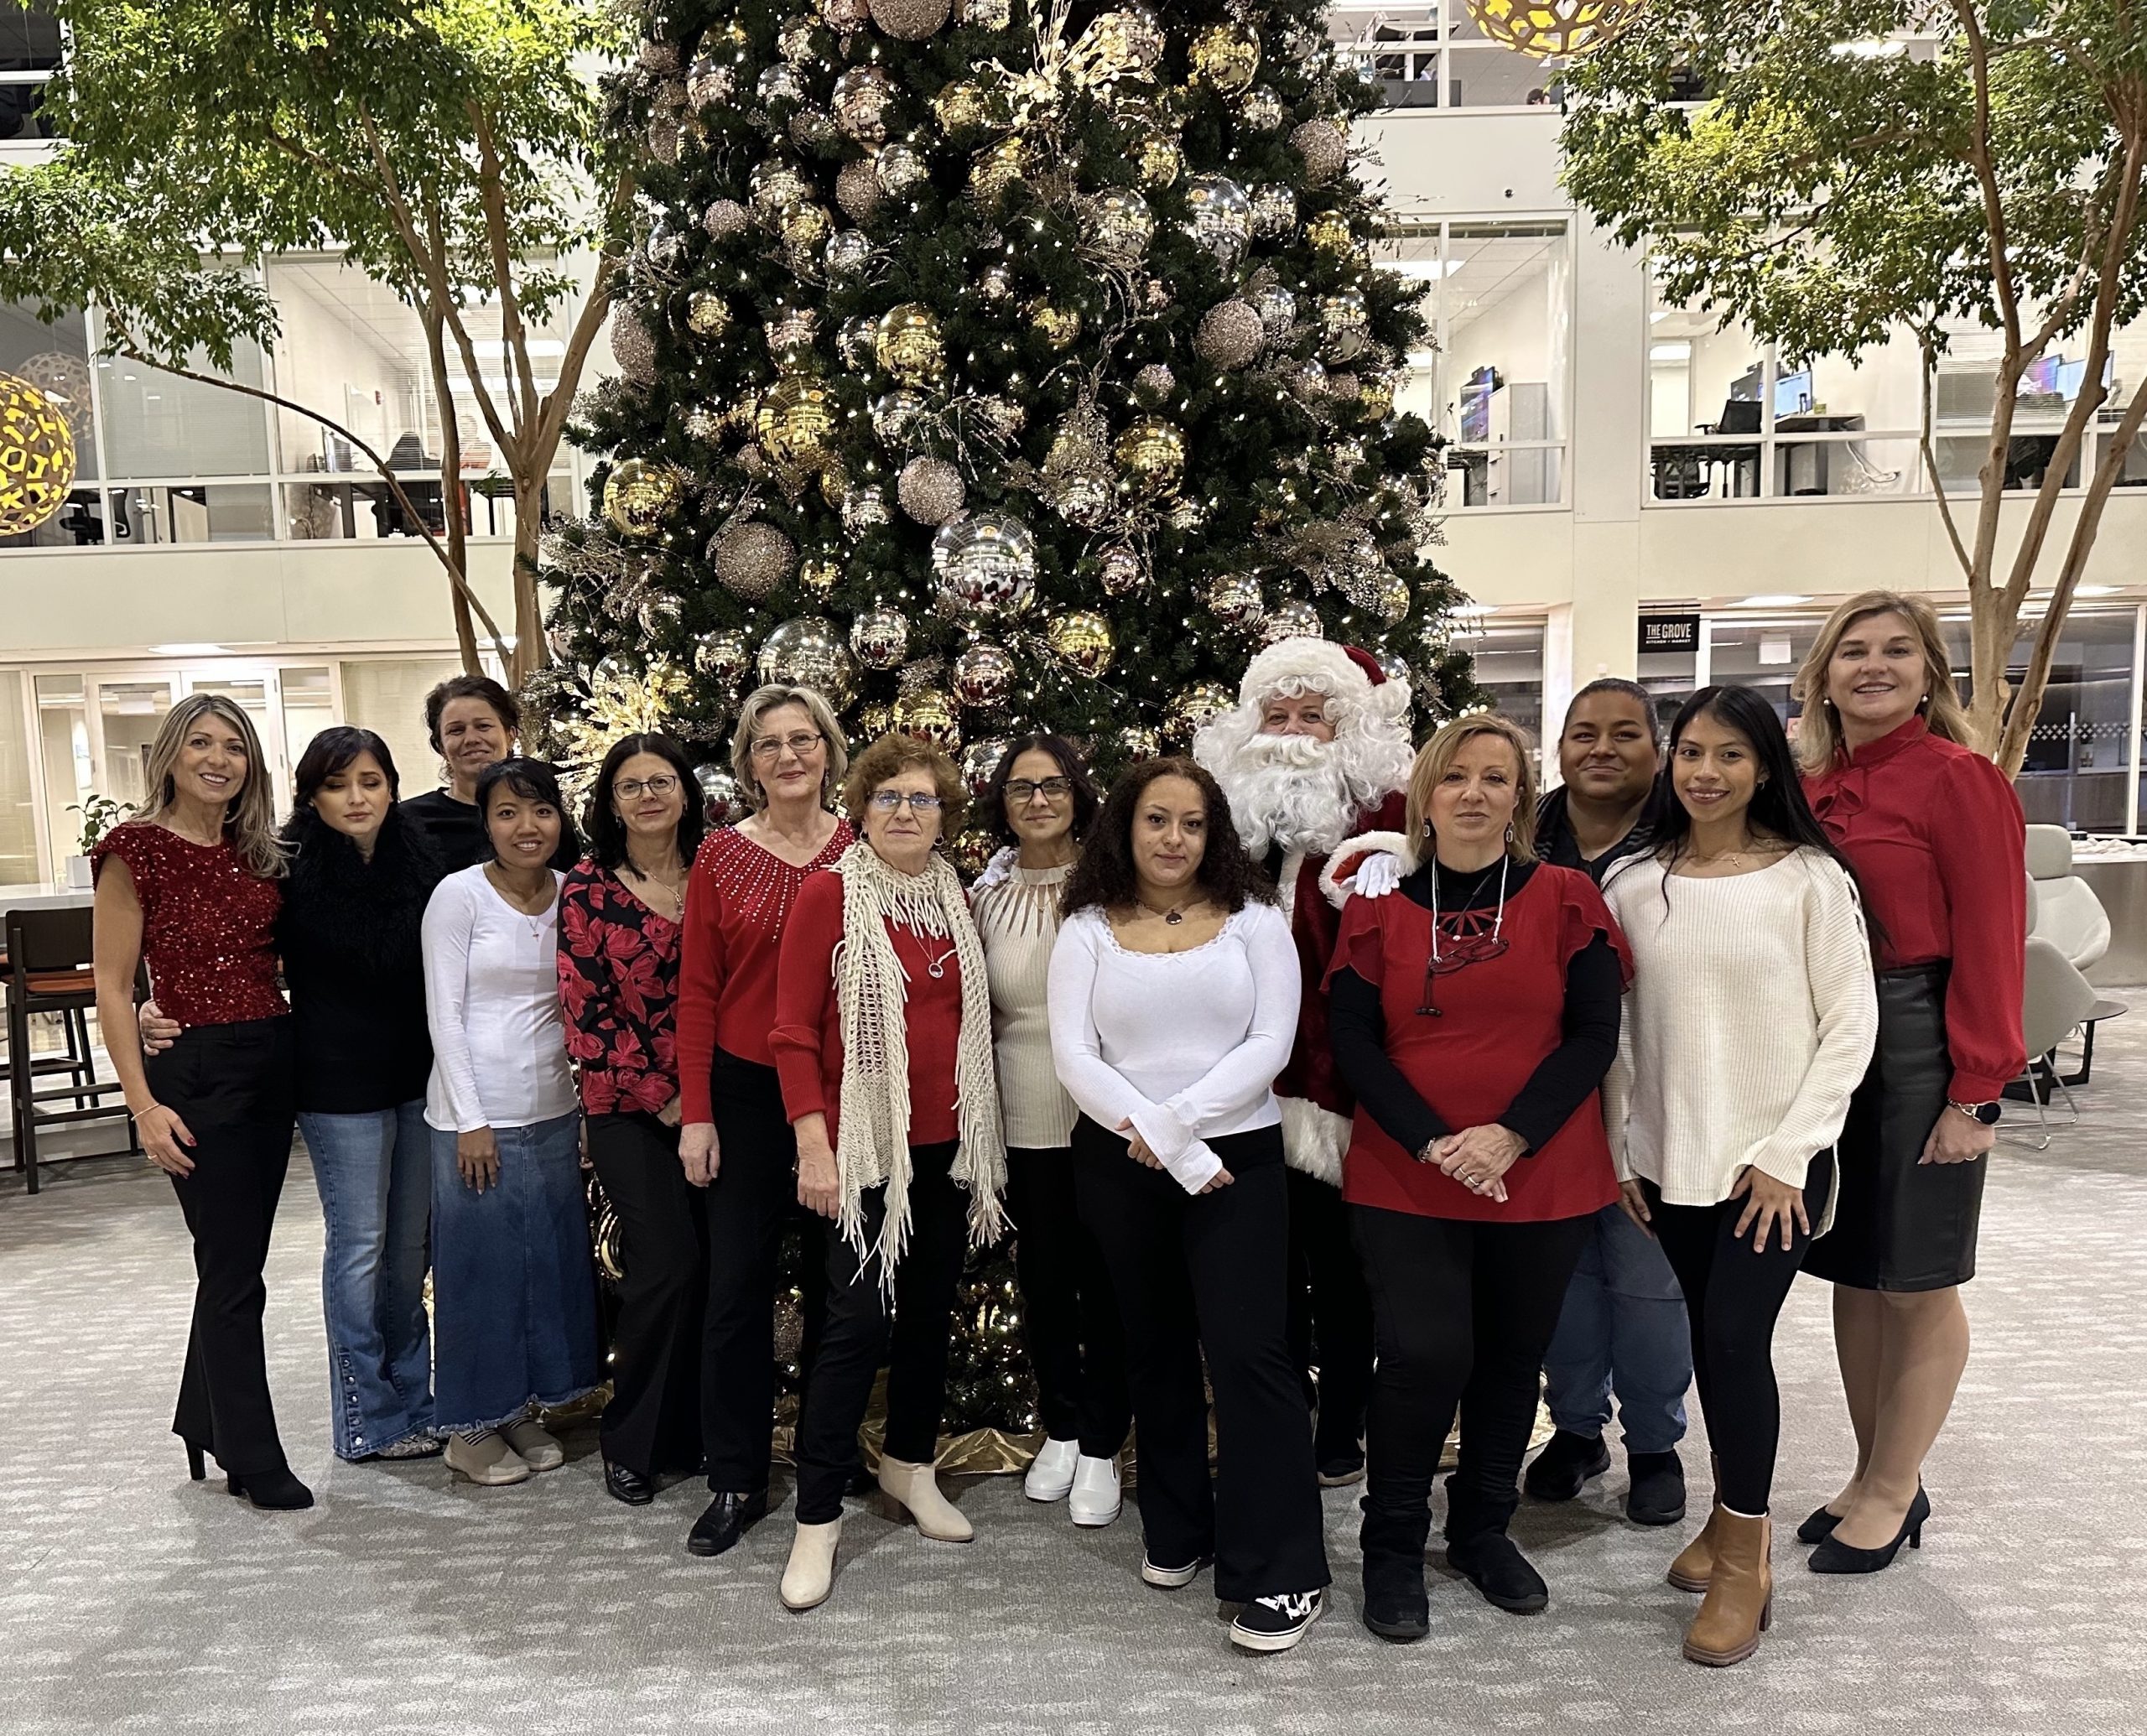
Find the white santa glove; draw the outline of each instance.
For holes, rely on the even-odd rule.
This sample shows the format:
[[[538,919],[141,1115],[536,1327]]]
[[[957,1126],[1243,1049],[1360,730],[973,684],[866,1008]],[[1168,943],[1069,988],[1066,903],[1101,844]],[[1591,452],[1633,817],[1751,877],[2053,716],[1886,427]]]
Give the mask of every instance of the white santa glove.
[[[1394,891],[1404,878],[1401,860],[1396,854],[1382,851],[1368,855],[1359,865],[1349,882],[1354,895],[1368,898],[1378,898]]]

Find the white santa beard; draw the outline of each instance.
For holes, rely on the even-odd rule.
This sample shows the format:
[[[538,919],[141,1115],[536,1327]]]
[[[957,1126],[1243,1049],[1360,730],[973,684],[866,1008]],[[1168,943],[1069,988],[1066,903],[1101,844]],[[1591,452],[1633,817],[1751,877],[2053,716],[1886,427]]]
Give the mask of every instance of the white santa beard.
[[[1334,745],[1308,737],[1254,734],[1237,746],[1229,767],[1212,768],[1230,802],[1233,815],[1248,849],[1258,856],[1276,845],[1287,853],[1328,854],[1350,834],[1359,810]]]

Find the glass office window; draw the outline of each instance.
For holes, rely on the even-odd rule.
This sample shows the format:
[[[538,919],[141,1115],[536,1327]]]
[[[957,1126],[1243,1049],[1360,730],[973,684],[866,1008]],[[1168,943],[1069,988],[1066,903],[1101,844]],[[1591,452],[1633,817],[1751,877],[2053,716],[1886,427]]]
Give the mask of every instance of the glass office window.
[[[267,484],[127,485],[111,494],[113,541],[121,547],[268,541],[273,538],[272,486]]]
[[[1802,707],[1791,697],[1790,689],[1796,671],[1815,642],[1824,617],[1817,614],[1776,618],[1717,616],[1709,622],[1710,683],[1749,687],[1767,697],[1793,735]]]
[[[1557,106],[1561,98],[1556,65],[1517,52],[1488,37],[1469,13],[1465,0],[1431,0],[1409,6],[1375,6],[1344,0],[1328,8],[1330,34],[1339,56],[1378,83],[1386,105],[1392,107],[1505,108]]]
[[[45,86],[61,60],[62,44],[59,22],[49,8],[19,1],[0,8],[0,141],[32,141],[51,138],[53,128],[42,107]]]
[[[1500,713],[1529,730],[1541,746],[1543,736],[1544,622],[1485,616],[1455,631],[1454,642],[1474,657],[1475,678]]]
[[[26,678],[18,671],[0,671],[0,886],[28,886],[39,883],[44,878],[39,870],[37,842],[37,817],[29,741],[23,729]]]
[[[263,402],[226,387],[180,377],[124,357],[103,357],[96,362],[106,460],[115,477],[153,479],[268,475],[273,465]],[[232,365],[224,376],[238,384],[259,388],[264,385],[262,354],[257,346],[243,339],[234,346]],[[217,372],[199,351],[185,360],[190,371],[209,376]]]
[[[460,672],[461,664],[451,656],[344,661],[341,666],[344,721],[376,731],[387,742],[397,762],[403,796],[407,798],[443,786],[439,757],[430,746],[424,720],[424,696],[435,683]]]

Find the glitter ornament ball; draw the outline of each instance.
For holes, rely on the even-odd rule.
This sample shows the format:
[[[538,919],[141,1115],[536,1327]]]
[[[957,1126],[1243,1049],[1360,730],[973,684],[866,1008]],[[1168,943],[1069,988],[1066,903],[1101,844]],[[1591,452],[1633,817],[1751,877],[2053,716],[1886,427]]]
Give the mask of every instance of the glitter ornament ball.
[[[1303,163],[1307,184],[1321,185],[1337,178],[1347,165],[1348,137],[1341,124],[1329,118],[1307,119],[1292,132],[1289,141]]]
[[[872,23],[888,36],[904,41],[918,41],[931,36],[948,23],[952,9],[952,0],[868,0]]]
[[[721,241],[731,237],[746,227],[751,220],[746,208],[734,200],[723,199],[712,202],[705,210],[702,221],[704,231],[713,239]]]
[[[796,559],[796,548],[788,535],[774,526],[757,521],[750,521],[722,529],[711,541],[708,555],[725,587],[745,601],[758,601],[772,593],[791,573]]]
[[[835,185],[836,205],[855,222],[864,223],[872,216],[885,194],[875,165],[871,160],[861,159],[845,164],[838,173]]]
[[[942,527],[933,538],[933,559],[942,595],[959,611],[989,617],[1004,617],[1019,614],[1028,607],[1035,595],[1037,559],[1034,537],[1019,518],[1001,511],[968,512]]]
[[[894,609],[879,606],[860,614],[851,626],[850,638],[850,649],[867,668],[890,669],[902,663],[907,652],[911,630],[907,618]]]
[[[857,668],[855,658],[835,629],[824,618],[809,616],[794,618],[778,625],[762,644],[756,662],[761,681],[808,687],[819,693],[838,711],[846,709],[856,697]]]
[[[995,643],[979,641],[970,645],[954,658],[952,671],[952,687],[955,696],[963,705],[975,709],[999,704],[1010,691],[1015,673],[1014,662],[1006,651]]]
[[[638,383],[647,384],[655,380],[657,367],[654,339],[637,309],[629,305],[619,308],[611,320],[610,340],[613,356],[625,377]]]
[[[1233,299],[1218,304],[1203,315],[1195,336],[1195,350],[1203,358],[1219,369],[1233,370],[1245,366],[1258,356],[1266,335],[1264,323],[1255,307],[1243,299]]]
[[[603,509],[607,520],[621,533],[639,537],[654,534],[684,497],[685,479],[676,466],[632,457],[615,466],[606,479],[602,495]]]
[[[897,484],[897,497],[905,513],[919,523],[934,527],[944,525],[962,511],[966,501],[966,488],[959,469],[950,461],[933,457],[917,457],[904,465]]]

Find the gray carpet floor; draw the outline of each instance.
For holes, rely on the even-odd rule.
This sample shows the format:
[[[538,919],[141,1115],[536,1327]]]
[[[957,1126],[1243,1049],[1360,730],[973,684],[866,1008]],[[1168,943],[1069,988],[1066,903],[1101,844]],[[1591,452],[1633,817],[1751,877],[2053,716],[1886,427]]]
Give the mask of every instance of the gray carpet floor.
[[[1602,1732],[1666,1723],[1695,1732],[2138,1733],[2147,1727],[2147,994],[2106,1033],[2082,1125],[2040,1155],[2009,1144],[1993,1167],[1972,1308],[1976,1350],[1952,1426],[1928,1468],[1935,1511],[1923,1549],[1869,1579],[1818,1579],[1786,1534],[1777,1541],[1775,1625],[1755,1660],[1726,1672],[1685,1665],[1677,1647],[1694,1603],[1663,1583],[1662,1567],[1692,1527],[1645,1531],[1621,1520],[1622,1466],[1567,1508],[1524,1505],[1515,1531],[1552,1583],[1551,1609],[1532,1618],[1501,1614],[1437,1567],[1429,1640],[1396,1649],[1360,1628],[1353,1490],[1325,1497],[1335,1588],[1328,1619],[1290,1655],[1248,1660],[1229,1648],[1207,1578],[1176,1594],[1141,1586],[1137,1518],[1082,1533],[1004,1478],[966,1484],[957,1496],[979,1531],[970,1547],[931,1545],[853,1504],[834,1600],[803,1618],[783,1613],[773,1596],[791,1528],[787,1506],[718,1563],[689,1557],[682,1541],[702,1497],[690,1484],[636,1511],[605,1499],[592,1430],[574,1432],[567,1468],[520,1487],[485,1491],[452,1481],[440,1463],[348,1467],[330,1455],[317,1281],[320,1220],[303,1156],[294,1163],[269,1276],[271,1366],[286,1441],[321,1503],[304,1515],[269,1516],[185,1478],[180,1445],[167,1433],[191,1281],[186,1234],[166,1183],[122,1161],[52,1172],[40,1197],[0,1180],[0,1728],[13,1736],[96,1732],[434,1733],[522,1730],[1160,1733]],[[1825,1286],[1800,1280],[1778,1340],[1786,1419],[1776,1510],[1792,1525],[1843,1474],[1849,1436],[1832,1366]],[[1685,1458],[1703,1489],[1706,1449],[1697,1417]]]

